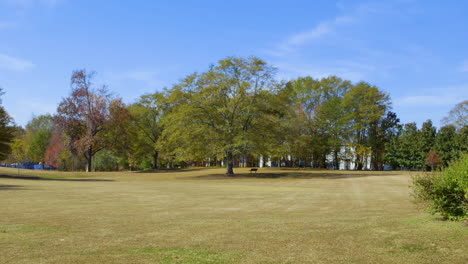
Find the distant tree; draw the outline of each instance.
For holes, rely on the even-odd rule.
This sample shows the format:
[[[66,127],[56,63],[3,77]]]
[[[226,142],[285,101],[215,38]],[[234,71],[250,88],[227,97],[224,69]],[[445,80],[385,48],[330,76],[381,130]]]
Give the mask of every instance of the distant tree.
[[[403,166],[400,163],[401,156],[400,149],[401,141],[401,136],[403,132],[403,126],[402,124],[398,124],[395,129],[394,131],[394,135],[390,137],[388,143],[387,141],[385,145],[384,160],[385,164],[390,165],[394,170]]]
[[[434,149],[440,156],[441,166],[448,166],[450,162],[458,158],[460,153],[459,152],[459,147],[456,140],[456,127],[453,125],[448,125],[440,128],[436,136],[435,142]]]
[[[5,160],[8,156],[8,155],[11,151],[11,147],[10,145],[14,138],[14,134],[15,130],[13,125],[12,124],[12,119],[6,111],[3,106],[0,105],[0,156],[0,160]],[[0,96],[4,94],[3,90],[4,89],[0,88]],[[0,104],[1,104],[1,98],[0,100]]]
[[[67,148],[68,144],[67,143],[66,135],[56,127],[52,133],[44,155],[44,160],[46,164],[51,165],[57,168],[64,169],[68,169],[71,167],[70,152]]]
[[[387,147],[397,135],[400,120],[394,112],[388,111],[385,117],[372,123],[369,129],[369,138],[368,143],[371,149],[371,164],[372,169],[377,170],[382,170],[385,162],[385,154],[387,151]]]
[[[435,127],[433,125],[431,120],[427,120],[427,121],[423,123],[421,129],[420,129],[418,146],[420,147],[420,156],[423,163],[426,159],[426,157],[431,150],[432,150],[435,143],[435,139],[437,131]]]
[[[427,153],[432,149],[435,142],[435,139],[437,131],[433,124],[431,120],[427,120],[427,121],[423,123],[420,132],[420,138],[421,150],[423,153]]]
[[[21,163],[26,161],[27,159],[26,150],[26,146],[25,142],[23,138],[14,138],[11,144],[11,154],[7,160],[11,163]]]
[[[109,105],[109,119],[104,129],[105,148],[107,148],[107,152],[95,158],[102,164],[95,164],[101,167],[97,169],[103,170],[103,166],[102,162],[107,160],[108,161],[116,159],[120,162],[117,162],[125,168],[128,163],[128,157],[132,151],[132,147],[134,139],[134,129],[131,119],[131,114],[127,106],[123,103],[121,99],[113,99]],[[117,167],[112,165],[113,167]]]
[[[152,169],[158,169],[158,159],[160,151],[158,147],[158,142],[162,134],[163,128],[161,120],[168,111],[168,106],[165,102],[164,93],[157,93],[144,95],[140,97],[139,101],[131,105],[129,108],[131,116],[131,122],[132,126],[135,131],[135,140],[134,138],[135,154],[138,156],[145,156],[149,154],[152,160]]]
[[[110,103],[114,97],[108,91],[106,85],[94,90],[92,81],[95,75],[94,71],[89,73],[84,70],[77,70],[72,73],[71,82],[71,93],[69,97],[63,99],[58,107],[55,121],[69,138],[71,153],[82,153],[87,162],[86,171],[91,171],[93,156],[105,147],[104,130],[110,118],[109,109]]]
[[[96,171],[114,171],[118,169],[118,166],[119,162],[118,158],[114,153],[113,151],[106,149],[96,154],[95,158],[94,165]]]
[[[291,81],[286,85],[293,104],[294,118],[290,119],[293,136],[289,139],[289,143],[286,152],[291,155],[291,150],[299,155],[304,159],[308,156],[312,156],[314,167],[326,167],[326,158],[329,153],[333,153],[333,166],[338,169],[339,159],[339,153],[343,143],[343,139],[346,123],[344,110],[342,106],[343,95],[351,88],[351,82],[342,79],[335,76],[331,76],[317,80],[310,77],[304,77]]]
[[[320,140],[315,140],[314,145],[319,147],[323,152],[322,157],[326,157],[326,155],[331,154],[333,167],[338,170],[339,166],[339,154],[343,145],[343,142],[346,136],[347,119],[344,106],[343,105],[343,96],[350,90],[352,86],[350,82],[334,76],[320,79],[316,84],[312,98],[315,103],[315,112],[312,117],[313,123],[312,125],[315,136]]]
[[[409,123],[404,125],[401,135],[398,139],[397,146],[397,150],[396,155],[399,166],[403,167],[407,169],[421,169],[424,165],[424,161],[421,157],[421,150],[419,138],[420,138],[419,131],[415,123]]]
[[[165,119],[166,128],[163,133],[163,143],[177,142],[176,153],[181,156],[203,159],[221,154],[227,166],[226,175],[233,175],[234,158],[247,153],[262,152],[269,146],[268,142],[277,135],[275,131],[282,106],[273,93],[275,89],[273,75],[274,69],[263,61],[254,57],[246,58],[228,57],[212,67],[205,73],[189,75],[179,84],[172,88],[170,97],[176,100],[177,105]]]
[[[377,88],[365,82],[359,82],[351,88],[348,92],[344,94],[343,101],[343,106],[349,126],[348,134],[349,142],[362,149],[366,147],[371,147],[369,143],[369,135],[372,125],[382,119],[390,105],[390,99],[388,95]],[[357,170],[363,169],[365,157],[356,153],[355,166]]]
[[[442,121],[445,125],[450,125],[450,124],[454,125],[458,129],[463,127],[468,126],[468,100],[465,100],[455,105],[455,107],[449,112],[447,117],[443,118]]]
[[[455,137],[455,144],[457,147],[459,152],[462,153],[468,153],[468,125],[466,125],[460,128],[459,128]]]
[[[35,117],[26,125],[25,136],[24,140],[27,147],[27,154],[28,160],[37,163],[44,162],[44,156],[52,134],[53,126],[53,121],[52,116],[47,114],[48,115],[42,115]]]
[[[431,171],[435,170],[434,169],[434,167],[438,166],[440,163],[440,158],[438,154],[431,150],[427,153],[425,163],[426,165],[431,167]]]

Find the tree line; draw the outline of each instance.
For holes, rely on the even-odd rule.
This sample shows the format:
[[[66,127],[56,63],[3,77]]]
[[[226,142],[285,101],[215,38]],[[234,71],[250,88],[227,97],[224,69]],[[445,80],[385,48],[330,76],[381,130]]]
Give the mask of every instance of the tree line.
[[[160,92],[143,95],[133,104],[126,104],[105,86],[97,86],[94,82],[95,73],[79,70],[73,72],[71,78],[71,93],[58,104],[56,115],[43,115],[35,117],[24,128],[11,126],[11,118],[0,119],[3,125],[0,136],[3,159],[8,163],[29,162],[48,164],[64,170],[116,170],[127,169],[136,170],[191,166],[226,166],[226,174],[233,174],[235,166],[259,166],[260,161],[272,166],[308,166],[318,168],[367,169],[382,170],[386,164],[396,169],[429,169],[439,166],[445,166],[468,150],[467,101],[461,102],[449,114],[445,121],[447,125],[437,130],[429,119],[419,130],[415,123],[402,124],[392,109],[389,95],[377,87],[366,82],[353,83],[335,76],[324,78],[302,77],[287,82],[275,80],[276,69],[257,57],[244,58],[228,57],[209,67],[207,71],[188,75],[173,86]]]

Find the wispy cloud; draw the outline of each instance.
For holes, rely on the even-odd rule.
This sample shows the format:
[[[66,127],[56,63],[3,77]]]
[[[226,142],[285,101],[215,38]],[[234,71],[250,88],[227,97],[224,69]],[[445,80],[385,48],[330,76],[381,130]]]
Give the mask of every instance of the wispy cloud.
[[[395,100],[395,105],[403,107],[422,107],[445,106],[450,107],[468,98],[468,84],[461,84],[457,85],[452,85],[439,87],[419,89],[414,93],[418,95],[411,95],[400,97]]]
[[[355,19],[351,16],[338,16],[331,20],[322,22],[317,25],[313,28],[309,30],[291,35],[286,40],[279,44],[276,48],[266,51],[269,55],[276,56],[282,56],[290,53],[295,51],[300,47],[310,43],[314,41],[335,33],[336,27],[352,23]]]
[[[8,70],[17,71],[23,71],[35,67],[35,65],[30,61],[10,56],[4,54],[0,54],[0,68]]]
[[[275,44],[272,49],[264,50],[267,55],[271,56],[271,60],[280,70],[279,74],[281,78],[289,79],[304,75],[308,75],[318,78],[334,75],[354,81],[366,80],[371,81],[379,79],[389,79],[403,69],[411,68],[414,72],[421,71],[434,60],[432,53],[426,50],[421,44],[409,41],[392,46],[390,50],[381,49],[366,36],[362,35],[366,28],[373,28],[375,23],[380,23],[387,18],[407,17],[417,11],[407,10],[411,5],[396,1],[363,3],[357,5],[351,2],[337,1],[337,14],[329,19],[317,22],[311,29],[288,36],[282,41]]]
[[[270,49],[263,51],[268,55],[278,57],[285,56],[297,51],[304,46],[313,44],[321,40],[331,37],[339,37],[345,27],[361,22],[370,16],[398,15],[415,12],[414,10],[410,9],[406,6],[403,8],[399,6],[398,1],[362,3],[357,5],[353,5],[339,0],[336,5],[341,14],[319,22],[308,30],[298,32],[286,37],[283,41],[275,45]]]

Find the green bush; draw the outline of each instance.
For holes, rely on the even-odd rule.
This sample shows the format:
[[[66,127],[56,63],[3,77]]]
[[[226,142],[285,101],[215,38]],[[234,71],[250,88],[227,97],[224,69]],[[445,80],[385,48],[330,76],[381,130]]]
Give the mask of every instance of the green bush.
[[[450,164],[451,165],[440,172],[434,173],[421,174],[414,177],[412,186],[413,190],[413,195],[417,203],[421,204],[428,209],[434,214],[439,212],[445,219],[456,220],[466,218],[468,217],[468,154],[465,154],[457,161]]]
[[[117,169],[118,165],[118,158],[111,151],[107,150],[102,150],[95,155],[94,160],[94,169],[97,171],[114,171]]]
[[[153,167],[153,161],[151,157],[143,157],[145,158],[141,159],[138,165],[138,169],[143,170],[151,170]]]

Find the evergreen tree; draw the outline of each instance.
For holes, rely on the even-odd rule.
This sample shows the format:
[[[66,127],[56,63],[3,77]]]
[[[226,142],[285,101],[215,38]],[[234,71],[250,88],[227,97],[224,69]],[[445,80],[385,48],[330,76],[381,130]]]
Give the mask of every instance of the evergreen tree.
[[[456,136],[457,135],[456,131],[456,127],[453,125],[448,125],[440,128],[436,136],[434,148],[436,153],[440,154],[440,161],[442,166],[448,166],[450,162],[454,160],[459,157],[459,150],[460,148],[457,143]]]

